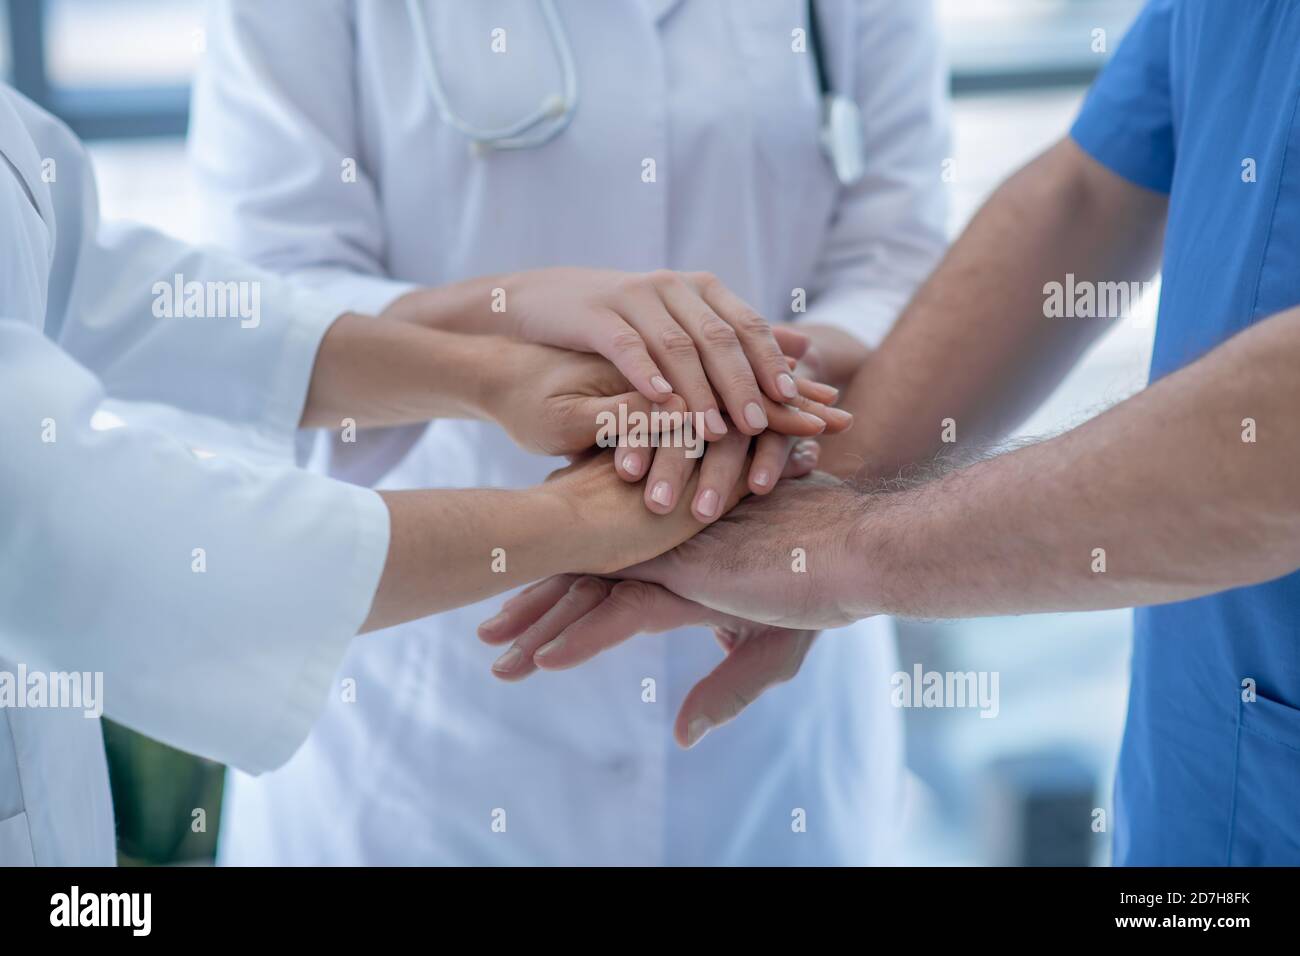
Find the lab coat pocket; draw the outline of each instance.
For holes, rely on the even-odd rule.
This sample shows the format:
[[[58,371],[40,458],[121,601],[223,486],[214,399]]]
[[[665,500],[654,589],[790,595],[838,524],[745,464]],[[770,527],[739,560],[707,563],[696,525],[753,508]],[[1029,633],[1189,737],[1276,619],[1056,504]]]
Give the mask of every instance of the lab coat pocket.
[[[0,867],[35,867],[34,851],[27,814],[23,811],[0,822]]]
[[[1241,701],[1239,708],[1233,802],[1227,860],[1228,865],[1300,865],[1300,710],[1258,694],[1254,701]]]

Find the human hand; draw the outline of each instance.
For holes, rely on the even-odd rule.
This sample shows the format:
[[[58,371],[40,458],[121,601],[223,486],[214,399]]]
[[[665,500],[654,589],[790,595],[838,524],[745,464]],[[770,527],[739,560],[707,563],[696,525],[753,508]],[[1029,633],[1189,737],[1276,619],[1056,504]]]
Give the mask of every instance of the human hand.
[[[689,410],[703,417],[708,440],[720,438],[728,428],[723,414],[730,414],[733,427],[753,436],[769,426],[768,403],[799,403],[801,395],[782,351],[799,352],[807,342],[797,331],[773,328],[717,279],[705,273],[633,273],[583,268],[551,268],[469,280],[438,288],[418,289],[399,298],[384,310],[383,316],[458,332],[498,334],[525,341],[602,355],[619,369],[633,389],[652,402],[660,403],[674,392],[684,398]]]
[[[484,353],[478,403],[486,416],[500,424],[517,444],[528,450],[549,455],[573,455],[589,450],[603,437],[602,420],[627,421],[643,415],[649,420],[683,423],[684,401],[672,394],[661,404],[652,403],[633,389],[621,373],[603,357],[492,337],[474,338]],[[830,387],[799,379],[795,383],[808,397],[800,397],[806,411],[761,397],[772,427],[757,439],[754,473],[778,474],[797,438],[844,431],[853,418],[829,405],[838,394]],[[647,486],[647,505],[663,513],[651,491],[667,479],[672,489],[680,491],[695,459],[683,455],[684,443],[666,434],[649,436],[663,446],[656,457],[655,482]],[[618,457],[619,472],[627,481],[638,479],[652,448],[632,448],[623,439]],[[729,435],[744,461],[749,439],[734,428]],[[735,475],[712,481],[713,489],[731,488]],[[703,436],[697,435],[696,460],[703,449]]]
[[[519,680],[538,670],[563,670],[579,665],[602,651],[640,633],[659,633],[680,627],[700,624],[710,626],[727,655],[721,663],[691,689],[678,712],[673,736],[682,747],[692,747],[707,732],[733,719],[767,690],[794,677],[818,633],[759,624],[719,612],[687,600],[658,585],[635,581],[616,581],[591,576],[559,575],[535,584],[506,602],[500,615],[480,626],[479,637],[491,645],[513,642],[493,666],[493,673],[504,680]]]
[[[738,617],[784,627],[816,629],[841,626],[870,614],[868,569],[859,553],[859,528],[870,499],[839,480],[817,472],[804,479],[780,482],[770,495],[748,499],[677,548],[645,563],[619,572],[613,576],[660,584],[678,595]]]
[[[563,567],[586,573],[609,574],[622,567],[641,562],[669,550],[699,531],[703,524],[687,509],[678,509],[670,515],[653,514],[640,506],[641,490],[621,480],[613,471],[611,451],[588,454],[568,466],[553,473],[537,491],[562,504],[568,517],[555,525],[561,531],[545,546],[563,553],[558,555]],[[726,494],[721,506],[724,511],[730,509],[745,493],[744,485],[738,481]],[[688,494],[693,492],[698,476],[692,476],[686,486]]]

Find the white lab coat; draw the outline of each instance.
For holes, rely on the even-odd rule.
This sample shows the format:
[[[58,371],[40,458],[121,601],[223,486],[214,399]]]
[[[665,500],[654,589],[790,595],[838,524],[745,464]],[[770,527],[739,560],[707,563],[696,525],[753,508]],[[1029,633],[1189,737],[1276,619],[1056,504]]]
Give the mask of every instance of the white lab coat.
[[[580,74],[580,104],[570,129],[541,149],[478,156],[435,113],[402,3],[358,0],[213,3],[190,132],[208,234],[268,267],[294,274],[350,308],[377,311],[409,287],[551,265],[711,270],[770,318],[837,324],[875,344],[944,248],[945,79],[928,2],[821,0],[818,5],[834,85],[858,99],[866,120],[868,174],[857,187],[841,189],[819,148],[817,88],[811,59],[791,50],[792,31],[805,25],[802,0],[635,0],[558,3]],[[900,720],[887,701],[895,654],[887,621],[874,621],[820,639],[797,680],[768,694],[737,722],[683,753],[671,741],[671,723],[686,691],[721,658],[709,634],[699,629],[637,639],[581,668],[508,686],[489,676],[495,650],[476,641],[474,625],[497,610],[500,599],[398,628],[351,652],[339,676],[356,679],[356,702],[333,701],[306,744],[283,769],[255,780],[232,774],[226,795],[221,860],[232,863],[521,863],[636,864],[861,863],[885,858],[901,775]],[[560,73],[535,1],[429,4],[425,10],[444,85],[455,109],[477,127],[508,123],[560,85]],[[485,424],[440,422],[430,429],[369,434],[350,447],[326,438],[334,473],[393,486],[520,486],[539,481],[555,463],[517,451],[500,430]],[[807,315],[790,315],[799,288],[808,294]],[[493,29],[504,28],[507,53],[491,52]],[[644,181],[645,159],[655,160],[655,181]]]
[[[304,738],[327,693],[345,647],[366,615],[386,557],[388,513],[376,493],[290,467],[295,435],[317,346],[337,312],[328,301],[294,291],[282,280],[218,254],[194,249],[143,228],[98,226],[97,198],[87,156],[67,128],[7,87],[0,87],[0,650],[0,667],[16,684],[24,673],[100,672],[106,715],[170,744],[259,773],[283,762]],[[24,692],[0,708],[0,864],[95,865],[115,860],[113,820],[99,720],[81,708],[48,709]],[[178,272],[188,279],[261,282],[261,324],[241,329],[239,318],[155,318],[154,282],[172,282]],[[214,450],[238,449],[260,465],[220,455],[200,460],[191,449],[197,443]],[[92,416],[111,411],[129,427],[92,429]],[[170,423],[168,433],[135,422]]]

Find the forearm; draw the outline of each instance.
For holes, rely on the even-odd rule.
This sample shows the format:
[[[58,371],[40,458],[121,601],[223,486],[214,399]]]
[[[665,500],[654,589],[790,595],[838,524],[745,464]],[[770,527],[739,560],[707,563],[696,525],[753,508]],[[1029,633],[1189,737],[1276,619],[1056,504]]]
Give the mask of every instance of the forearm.
[[[822,467],[839,475],[888,476],[942,448],[943,420],[953,419],[958,446],[1001,438],[1041,403],[1109,323],[1103,318],[1045,318],[1044,285],[1073,273],[1078,281],[1134,281],[1148,278],[1156,267],[1166,199],[1115,178],[1067,140],[1042,156],[1004,184],[986,204],[910,304],[880,348],[867,358],[840,403],[856,417],[853,430],[823,443]]]
[[[574,518],[561,497],[536,489],[520,491],[487,489],[380,492],[390,512],[391,533],[387,564],[363,631],[369,631],[469,604],[540,578],[581,566],[582,558],[571,545],[585,536],[564,534]]]
[[[364,630],[373,630],[478,601],[505,590],[558,573],[606,574],[666,552],[696,534],[703,526],[686,507],[665,516],[654,514],[643,507],[641,487],[623,481],[614,472],[611,452],[569,466],[542,485],[528,490],[435,490],[380,492],[390,514],[389,552],[382,576]],[[739,482],[725,505],[731,508],[743,491]],[[698,476],[689,481],[682,497],[693,497]]]
[[[362,428],[419,423],[439,418],[483,418],[496,368],[489,339],[425,328],[392,319],[348,314],[337,320],[327,332],[318,351],[301,422],[306,428],[338,428],[345,418]]]
[[[944,617],[1122,607],[1170,602],[1267,580],[1300,568],[1300,426],[1293,412],[1300,407],[1300,310],[1292,310],[1250,329],[1203,358],[1083,426],[1057,438],[968,467],[917,489],[871,498],[853,536],[861,612]],[[1258,423],[1258,442],[1242,440],[1246,417]]]

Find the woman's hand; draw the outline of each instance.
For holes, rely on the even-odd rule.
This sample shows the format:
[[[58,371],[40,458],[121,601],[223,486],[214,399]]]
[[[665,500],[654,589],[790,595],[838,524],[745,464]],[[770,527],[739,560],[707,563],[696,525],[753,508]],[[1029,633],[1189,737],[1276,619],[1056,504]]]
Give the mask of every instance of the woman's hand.
[[[621,480],[612,468],[612,451],[591,454],[552,474],[538,490],[564,505],[570,518],[557,529],[554,545],[557,560],[574,571],[597,574],[609,574],[619,569],[645,561],[672,549],[700,531],[703,526],[688,509],[679,509],[668,515],[651,514],[640,504],[641,490]],[[743,484],[738,482],[727,488],[720,507],[723,513],[733,507],[746,492]],[[692,493],[699,476],[692,476],[686,483],[687,492]]]
[[[721,663],[690,690],[677,716],[673,733],[680,746],[691,747],[712,729],[733,719],[767,690],[794,677],[818,633],[755,623],[733,617],[687,600],[656,584],[563,574],[535,584],[506,602],[500,615],[480,626],[479,638],[492,645],[513,642],[492,667],[495,675],[505,680],[519,680],[538,670],[561,670],[574,667],[638,634],[663,632],[690,625],[709,625],[727,654]]]
[[[550,268],[475,280],[407,294],[384,311],[387,316],[463,332],[491,332],[542,344],[602,355],[615,365],[636,392],[658,404],[674,393],[684,398],[688,409],[703,416],[708,440],[720,438],[728,429],[724,413],[743,434],[757,435],[769,426],[768,403],[798,402],[800,394],[774,330],[749,306],[710,274],[661,271],[643,274],[580,268]],[[786,343],[798,335],[785,332]]]
[[[477,402],[483,415],[500,424],[521,448],[546,455],[575,455],[591,449],[608,429],[602,423],[635,420],[635,416],[686,412],[685,402],[675,394],[656,404],[631,388],[626,378],[606,359],[593,355],[492,337],[474,338],[483,352]],[[817,400],[834,397],[834,389],[798,379],[796,385],[810,397],[801,396],[802,409],[779,404],[760,396],[772,430],[759,437],[766,447],[795,438],[843,431],[852,417]],[[624,442],[618,459],[621,474],[630,481],[644,477],[644,464],[634,476],[628,470],[636,460],[646,461],[654,448],[633,449]],[[749,440],[734,429],[730,433],[743,438],[747,449]],[[773,451],[764,460],[771,466]]]

